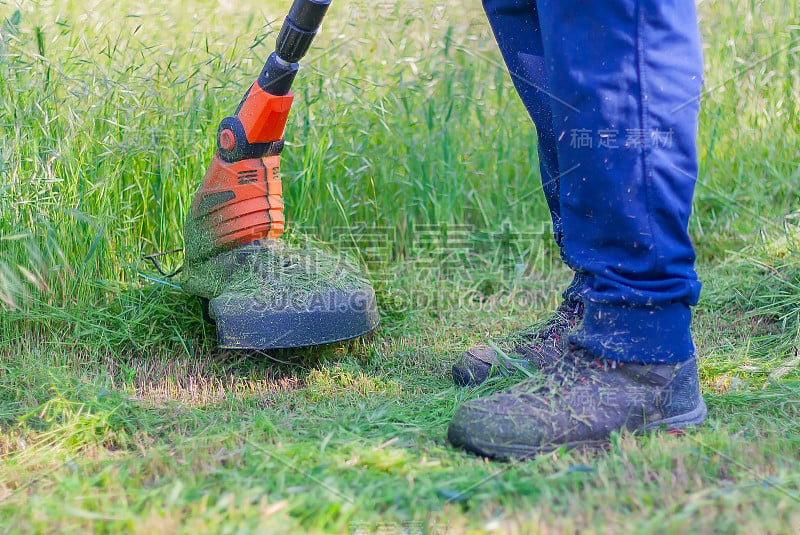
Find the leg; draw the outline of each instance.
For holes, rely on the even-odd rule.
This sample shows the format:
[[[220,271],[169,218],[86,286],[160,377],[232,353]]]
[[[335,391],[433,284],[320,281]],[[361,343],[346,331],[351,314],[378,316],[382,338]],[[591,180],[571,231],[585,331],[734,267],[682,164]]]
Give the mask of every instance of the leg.
[[[560,213],[559,180],[559,168],[546,72],[544,66],[544,52],[537,8],[535,0],[484,0],[483,5],[515,87],[536,126],[542,186],[551,216],[555,238],[564,259],[562,222]],[[563,295],[564,301],[556,312],[542,328],[516,334],[512,343],[506,347],[508,352],[527,361],[538,368],[558,360],[566,347],[567,335],[582,318],[581,294],[586,290],[586,275],[576,270],[572,282]],[[499,365],[497,354],[491,346],[480,344],[469,349],[454,366],[452,371],[454,382],[461,386],[481,383],[487,379],[493,367]]]
[[[589,274],[589,290],[585,295],[585,317],[583,325],[570,339],[594,355],[616,360],[646,363],[675,363],[694,355],[690,331],[691,308],[698,300],[700,286],[693,267],[695,257],[687,229],[697,171],[696,132],[702,73],[702,58],[693,0],[657,1],[616,0],[610,3],[586,3],[540,0],[539,10],[561,172],[560,203],[566,259],[571,266]]]
[[[544,66],[544,50],[536,0],[484,0],[483,5],[497,42],[517,91],[536,126],[538,141],[538,153],[543,191],[551,214],[555,239],[563,253],[563,234],[560,204],[560,191],[559,168],[547,76]],[[563,297],[568,303],[577,304],[586,285],[586,277],[578,271]]]
[[[509,392],[467,402],[458,409],[447,432],[450,442],[474,452],[496,458],[527,457],[556,448],[605,441],[614,430],[674,429],[702,423],[707,411],[699,389],[695,355],[690,333],[690,307],[697,302],[700,286],[693,268],[694,254],[687,229],[697,168],[695,143],[702,62],[693,0],[614,0],[602,3],[540,0],[538,4],[560,173],[560,204],[566,261],[575,269],[587,273],[589,289],[583,296],[585,310],[584,323],[569,336],[572,345],[555,365],[545,368],[542,376],[523,381]]]

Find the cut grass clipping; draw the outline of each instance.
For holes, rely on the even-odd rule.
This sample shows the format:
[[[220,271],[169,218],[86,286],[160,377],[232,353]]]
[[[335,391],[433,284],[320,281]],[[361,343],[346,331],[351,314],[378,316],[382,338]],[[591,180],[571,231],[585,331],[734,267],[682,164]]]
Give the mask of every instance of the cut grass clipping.
[[[204,261],[187,263],[184,267],[181,276],[181,287],[192,294],[210,299],[219,296],[223,291],[255,299],[268,309],[305,308],[315,304],[310,301],[334,291],[357,292],[369,287],[369,281],[362,276],[357,266],[343,255],[334,253],[310,242],[292,244],[276,240],[269,240],[260,244],[225,252]]]

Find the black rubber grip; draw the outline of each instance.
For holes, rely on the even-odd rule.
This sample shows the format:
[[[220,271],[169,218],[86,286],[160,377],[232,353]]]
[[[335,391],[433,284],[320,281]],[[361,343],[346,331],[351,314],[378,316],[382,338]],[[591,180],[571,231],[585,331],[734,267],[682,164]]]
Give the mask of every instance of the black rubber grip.
[[[290,63],[296,63],[306,54],[316,34],[316,29],[311,31],[307,31],[300,28],[287,18],[284,22],[277,38],[276,47],[276,51],[279,57],[283,60]]]
[[[290,20],[300,29],[309,32],[314,32],[318,29],[325,14],[332,0],[295,0],[291,7],[287,17]]]
[[[306,54],[328,8],[331,0],[295,0],[281,28],[277,38],[276,51],[281,59],[291,63],[297,62]]]

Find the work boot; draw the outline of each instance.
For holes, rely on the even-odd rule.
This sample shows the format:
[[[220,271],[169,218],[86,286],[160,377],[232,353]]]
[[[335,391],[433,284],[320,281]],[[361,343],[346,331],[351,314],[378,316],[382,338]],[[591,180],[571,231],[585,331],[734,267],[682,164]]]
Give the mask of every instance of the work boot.
[[[563,447],[597,444],[607,441],[612,432],[625,429],[638,432],[654,429],[678,429],[705,421],[707,410],[699,390],[696,358],[677,364],[647,365],[611,361],[592,357],[584,350],[570,347],[557,363],[517,385],[507,392],[467,402],[456,411],[448,430],[448,439],[454,445],[483,456],[500,460],[525,459]]]
[[[508,341],[495,344],[500,346],[505,345],[509,348],[507,353],[509,357],[529,368],[540,368],[557,361],[567,347],[567,335],[583,318],[583,304],[579,302],[570,302],[564,301],[542,328],[523,331],[512,335]],[[483,383],[491,374],[493,369],[505,369],[515,367],[510,363],[500,362],[497,351],[487,344],[479,344],[466,351],[452,369],[452,377],[457,386],[472,386]]]

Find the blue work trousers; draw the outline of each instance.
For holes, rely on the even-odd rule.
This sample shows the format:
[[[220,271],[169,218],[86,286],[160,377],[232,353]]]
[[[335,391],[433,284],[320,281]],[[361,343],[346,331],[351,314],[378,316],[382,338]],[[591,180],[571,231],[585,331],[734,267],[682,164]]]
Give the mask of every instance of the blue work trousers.
[[[675,363],[695,355],[690,331],[691,307],[698,302],[700,287],[694,268],[695,254],[687,229],[698,168],[696,144],[698,111],[702,80],[702,55],[694,0],[611,0],[604,2],[557,0],[484,0],[484,8],[518,93],[536,125],[542,185],[552,217],[555,236],[565,262],[577,273],[565,295],[565,299],[584,303],[584,322],[571,336],[571,342],[597,356],[619,361],[647,363]]]

